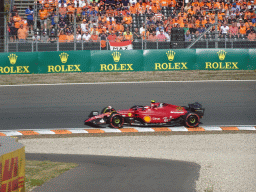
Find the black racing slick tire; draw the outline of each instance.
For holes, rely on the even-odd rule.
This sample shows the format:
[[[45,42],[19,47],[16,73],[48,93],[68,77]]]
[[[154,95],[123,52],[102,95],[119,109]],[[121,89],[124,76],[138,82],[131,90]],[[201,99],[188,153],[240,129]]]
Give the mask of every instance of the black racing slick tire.
[[[124,123],[124,118],[120,115],[116,113],[115,113],[111,115],[110,118],[110,122],[109,122],[111,127],[118,129],[122,127]]]
[[[198,126],[200,122],[200,118],[197,114],[193,113],[190,113],[186,115],[185,120],[185,126],[190,127],[188,128],[193,128]]]

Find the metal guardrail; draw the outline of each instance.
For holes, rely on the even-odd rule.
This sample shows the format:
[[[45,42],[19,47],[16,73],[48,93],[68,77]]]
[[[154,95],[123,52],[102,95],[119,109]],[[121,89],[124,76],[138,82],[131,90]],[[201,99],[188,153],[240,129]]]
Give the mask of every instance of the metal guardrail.
[[[100,42],[85,42],[81,41],[65,43],[53,42],[45,42],[47,43],[32,41],[21,42],[7,43],[6,48],[6,52],[33,52],[56,51],[61,51],[84,50],[111,50],[108,42],[106,47],[102,48]],[[133,41],[133,50],[156,49],[183,49],[189,46],[192,42],[160,42],[138,41]],[[256,48],[256,41],[225,39],[217,41],[218,48],[237,48],[241,49],[248,48]],[[211,40],[201,39],[194,44],[191,48],[195,49],[198,48],[206,49],[211,48],[216,48],[216,40]]]

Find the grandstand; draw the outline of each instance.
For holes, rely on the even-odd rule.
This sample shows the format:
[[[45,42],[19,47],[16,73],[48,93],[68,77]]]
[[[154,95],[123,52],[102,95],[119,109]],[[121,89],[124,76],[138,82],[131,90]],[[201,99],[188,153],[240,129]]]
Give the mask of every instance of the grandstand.
[[[256,48],[256,1],[238,0],[138,0],[41,0],[37,1],[29,0],[11,0],[11,10],[7,19],[7,51],[57,51],[99,49],[107,50],[110,49],[109,42],[116,42],[131,41],[134,49],[148,49],[191,48]]]

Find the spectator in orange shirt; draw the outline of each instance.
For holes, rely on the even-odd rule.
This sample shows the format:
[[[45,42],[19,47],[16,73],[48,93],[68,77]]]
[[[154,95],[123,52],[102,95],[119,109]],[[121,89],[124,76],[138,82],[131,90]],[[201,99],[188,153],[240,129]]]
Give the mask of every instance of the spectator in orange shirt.
[[[124,31],[124,40],[129,41],[127,40],[131,40],[132,42],[133,38],[132,31],[131,33],[128,27],[125,33]]]
[[[18,12],[16,12],[14,18],[13,16],[14,25],[17,30],[20,28],[20,24],[21,18],[18,14]]]
[[[151,34],[150,32],[147,38],[147,41],[153,42],[157,41],[157,38],[156,33],[154,30]]]
[[[96,31],[93,31],[93,32],[90,39],[92,42],[98,42],[99,41],[99,37],[96,33]]]
[[[65,35],[63,30],[62,29],[58,35],[60,44],[61,43],[63,43],[67,41],[67,36]]]
[[[47,11],[43,6],[39,12],[40,20],[41,24],[41,28],[46,29],[47,24],[48,12]]]
[[[74,35],[70,32],[72,31],[67,31],[67,35],[66,38],[67,42],[73,42],[74,40]]]
[[[19,29],[18,30],[18,38],[20,42],[25,42],[26,38],[27,40],[28,31],[25,27],[24,28],[22,24],[21,24]]]
[[[121,23],[117,23],[114,28],[116,32],[117,31],[123,32],[124,30],[124,28],[122,24]]]
[[[128,15],[124,17],[123,18],[123,24],[128,24],[128,25],[132,23],[132,18],[128,12]]]
[[[64,7],[64,3],[61,3],[61,7],[59,7],[59,13],[60,17],[65,18],[67,17],[67,9],[68,8]]]
[[[122,32],[119,32],[119,33],[116,39],[116,42],[122,42],[124,38]]]
[[[107,38],[109,40],[107,41],[114,42],[116,41],[116,37],[117,37],[114,32],[115,31],[111,31],[111,35],[110,33]]]
[[[239,33],[243,35],[247,34],[246,33],[246,29],[247,30],[245,25],[244,27],[244,23],[241,23],[241,26],[239,28]]]
[[[69,22],[73,22],[74,18],[75,9],[74,4],[73,2],[72,4],[68,6],[67,10],[67,14],[68,16]]]
[[[130,6],[129,10],[131,14],[136,14],[137,12],[137,8],[135,7],[135,3],[132,3],[132,6]]]

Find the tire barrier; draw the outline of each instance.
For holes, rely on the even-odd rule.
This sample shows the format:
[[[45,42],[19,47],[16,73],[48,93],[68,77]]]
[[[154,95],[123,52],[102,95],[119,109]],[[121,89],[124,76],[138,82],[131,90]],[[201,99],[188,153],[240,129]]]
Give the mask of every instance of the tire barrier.
[[[98,51],[94,50],[80,51],[45,52],[27,52],[1,53],[0,56],[1,61],[0,68],[0,74],[30,74],[53,73],[95,72],[111,72],[144,71],[162,71],[185,70],[256,70],[256,49],[178,49],[172,50],[166,49],[164,50],[131,50],[127,51],[123,50],[113,51]]]
[[[9,137],[0,136],[0,191],[3,192],[13,192],[11,191],[20,192],[25,192],[25,147],[21,144],[17,142],[16,143],[16,139]]]

